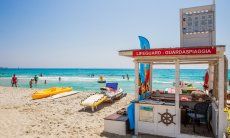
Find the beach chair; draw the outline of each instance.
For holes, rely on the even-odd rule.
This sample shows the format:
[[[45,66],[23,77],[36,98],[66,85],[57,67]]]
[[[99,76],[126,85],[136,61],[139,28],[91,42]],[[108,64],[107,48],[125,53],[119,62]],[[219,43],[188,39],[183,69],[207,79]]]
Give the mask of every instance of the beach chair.
[[[106,87],[101,88],[101,93],[105,94],[107,97],[107,101],[111,101],[112,102],[116,99],[118,99],[124,96],[123,90],[120,88],[118,88],[118,83],[106,83]]]
[[[190,109],[187,114],[192,120],[193,127],[193,131],[195,134],[195,123],[198,119],[198,121],[202,121],[203,120],[207,126],[208,131],[210,130],[209,126],[210,120],[211,118],[208,117],[210,112],[209,109],[210,111],[209,105],[210,107],[210,103],[208,102],[199,102],[201,103],[197,103],[194,105],[194,109],[192,110]]]
[[[107,99],[107,96],[103,94],[98,93],[94,93],[96,94],[91,95],[85,99],[80,102],[80,105],[85,106],[84,109],[87,107],[91,107],[92,111],[94,111],[95,107],[97,110],[97,106],[98,106],[102,103]]]

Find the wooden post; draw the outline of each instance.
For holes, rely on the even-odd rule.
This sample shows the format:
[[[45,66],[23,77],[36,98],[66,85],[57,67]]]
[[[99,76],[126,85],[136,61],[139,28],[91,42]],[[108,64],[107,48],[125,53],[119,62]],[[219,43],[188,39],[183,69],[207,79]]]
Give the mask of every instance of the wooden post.
[[[139,98],[139,63],[136,61],[134,61],[135,65],[135,100],[138,100]]]
[[[223,138],[223,134],[225,130],[226,124],[226,119],[224,111],[224,80],[225,82],[224,77],[225,79],[224,73],[225,75],[224,70],[224,58],[222,55],[219,59],[218,70],[218,110],[219,114],[218,125],[218,138]]]
[[[210,63],[209,64],[209,83],[208,81],[209,90],[213,89],[213,84],[214,80],[213,82],[214,78],[214,65]]]
[[[175,63],[175,104],[176,116],[175,120],[176,118],[176,123],[175,134],[176,138],[180,133],[180,111],[179,104],[180,100],[179,98],[180,90],[179,86],[180,78],[180,65],[179,60],[176,60]]]
[[[228,60],[226,56],[224,58],[225,69],[223,70],[225,70],[224,75],[225,73],[225,80],[224,93],[225,91],[224,96],[224,107],[226,107],[227,97],[228,83],[229,83],[228,80]]]
[[[218,98],[218,77],[219,79],[218,75],[219,77],[218,72],[219,72],[218,69],[219,71],[218,66],[218,62],[214,64],[214,74],[213,87],[213,95],[217,100]]]
[[[211,68],[211,64],[208,64],[208,73],[209,77],[208,84],[208,90],[210,90],[210,74]],[[208,92],[207,94],[209,94]],[[205,79],[205,78],[204,77],[204,79]]]
[[[149,91],[152,92],[152,75],[153,63],[150,63],[150,82]]]
[[[139,63],[136,61],[134,61],[135,65],[135,100],[138,101],[139,99],[139,86],[140,88],[139,83]],[[139,111],[139,107],[137,103],[135,103],[135,135],[138,135],[138,125]]]

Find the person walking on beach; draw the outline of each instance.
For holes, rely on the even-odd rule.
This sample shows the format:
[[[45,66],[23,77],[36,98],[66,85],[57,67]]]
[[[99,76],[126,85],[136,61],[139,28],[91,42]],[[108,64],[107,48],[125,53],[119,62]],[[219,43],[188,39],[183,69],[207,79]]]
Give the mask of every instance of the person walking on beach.
[[[35,84],[37,84],[38,79],[37,75],[35,75],[34,80],[35,80]]]
[[[29,83],[31,89],[33,86],[32,87],[33,84],[33,79],[31,79]]]
[[[11,80],[12,87],[15,87],[13,86],[17,87],[17,78],[15,74],[14,74]]]

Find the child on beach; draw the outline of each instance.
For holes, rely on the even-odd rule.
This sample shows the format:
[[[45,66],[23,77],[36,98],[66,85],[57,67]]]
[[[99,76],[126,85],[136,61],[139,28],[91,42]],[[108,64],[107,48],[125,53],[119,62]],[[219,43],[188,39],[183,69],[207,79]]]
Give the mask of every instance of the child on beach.
[[[15,87],[13,86],[17,87],[17,78],[15,74],[14,74],[11,80],[12,87]]]
[[[32,78],[29,83],[30,87],[31,88],[32,88],[33,80]]]

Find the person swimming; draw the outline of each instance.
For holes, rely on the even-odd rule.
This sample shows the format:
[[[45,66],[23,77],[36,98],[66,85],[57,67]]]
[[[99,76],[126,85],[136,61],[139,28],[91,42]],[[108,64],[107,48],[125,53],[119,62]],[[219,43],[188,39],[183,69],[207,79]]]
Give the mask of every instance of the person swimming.
[[[104,81],[104,80],[103,76],[100,76],[99,79],[99,81]]]
[[[36,74],[34,78],[35,84],[37,84],[38,80],[38,78]]]
[[[98,83],[106,83],[106,81],[103,76],[99,76]]]

